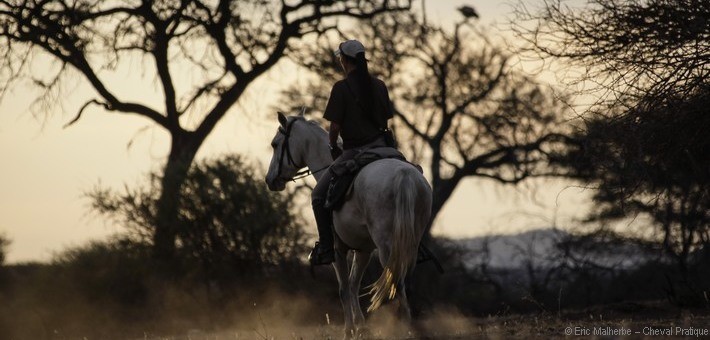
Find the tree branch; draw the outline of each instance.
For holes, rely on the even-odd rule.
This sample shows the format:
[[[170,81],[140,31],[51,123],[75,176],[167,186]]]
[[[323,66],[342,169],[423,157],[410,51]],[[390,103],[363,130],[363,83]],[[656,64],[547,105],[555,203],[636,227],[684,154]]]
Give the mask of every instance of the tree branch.
[[[88,106],[92,104],[99,105],[103,107],[107,110],[109,109],[107,104],[100,101],[96,99],[92,99],[85,103],[79,110],[76,116],[62,127],[65,129],[74,124],[80,119],[84,111]]]

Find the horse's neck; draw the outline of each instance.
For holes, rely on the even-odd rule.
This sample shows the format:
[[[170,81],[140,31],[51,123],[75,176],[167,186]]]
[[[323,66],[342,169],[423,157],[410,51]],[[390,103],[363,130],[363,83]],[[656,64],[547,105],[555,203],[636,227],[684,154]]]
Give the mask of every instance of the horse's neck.
[[[305,161],[307,166],[313,173],[313,175],[318,182],[325,172],[327,167],[333,162],[329,152],[327,138],[327,134],[323,135],[320,131],[315,133],[309,134],[310,142],[310,148],[306,152],[306,157]]]

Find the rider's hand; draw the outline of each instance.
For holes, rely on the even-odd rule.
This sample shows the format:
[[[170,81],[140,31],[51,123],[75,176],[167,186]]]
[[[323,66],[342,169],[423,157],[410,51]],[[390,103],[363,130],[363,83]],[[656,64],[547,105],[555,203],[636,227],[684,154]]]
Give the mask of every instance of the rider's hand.
[[[341,148],[337,145],[330,145],[330,152],[333,160],[334,160],[341,156],[343,152]]]

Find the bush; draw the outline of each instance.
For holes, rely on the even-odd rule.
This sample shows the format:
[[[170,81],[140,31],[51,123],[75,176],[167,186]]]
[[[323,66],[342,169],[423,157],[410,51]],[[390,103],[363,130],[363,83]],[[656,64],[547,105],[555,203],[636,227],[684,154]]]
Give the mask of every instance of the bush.
[[[189,272],[211,281],[231,281],[239,277],[257,273],[266,274],[274,267],[288,267],[299,263],[298,257],[305,252],[305,236],[300,218],[290,212],[291,199],[286,195],[268,191],[260,176],[256,175],[256,169],[235,154],[221,158],[201,161],[193,165],[181,190],[177,230],[177,257],[172,265],[181,272]],[[157,172],[153,172],[148,183],[136,189],[127,189],[122,193],[99,187],[88,195],[93,200],[92,208],[100,214],[115,220],[127,228],[126,241],[150,247],[157,218],[157,202],[160,192],[160,178]]]
[[[151,276],[150,260],[150,249],[143,245],[134,243],[126,239],[118,238],[105,241],[94,241],[82,246],[68,249],[55,256],[51,267],[60,272],[62,276],[72,278],[72,289],[94,302],[108,300],[103,302],[128,306],[139,305],[145,301],[148,294],[146,285]]]

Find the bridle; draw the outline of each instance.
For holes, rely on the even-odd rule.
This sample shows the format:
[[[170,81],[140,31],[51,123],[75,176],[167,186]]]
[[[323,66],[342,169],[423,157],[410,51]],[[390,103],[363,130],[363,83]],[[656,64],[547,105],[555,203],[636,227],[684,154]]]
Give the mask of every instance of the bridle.
[[[281,177],[282,168],[282,164],[285,156],[290,165],[296,168],[300,168],[296,164],[294,160],[290,151],[290,147],[289,142],[290,134],[293,126],[298,119],[294,119],[288,123],[285,130],[283,126],[279,126],[278,132],[284,135],[284,141],[282,142],[280,156],[279,154],[277,173],[276,178],[280,178],[284,179],[288,181],[296,181],[297,179],[301,179],[320,172],[328,168],[330,165],[324,167],[314,171],[307,169],[299,171],[291,178],[287,178]]]

